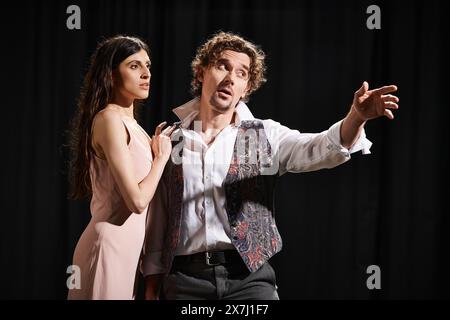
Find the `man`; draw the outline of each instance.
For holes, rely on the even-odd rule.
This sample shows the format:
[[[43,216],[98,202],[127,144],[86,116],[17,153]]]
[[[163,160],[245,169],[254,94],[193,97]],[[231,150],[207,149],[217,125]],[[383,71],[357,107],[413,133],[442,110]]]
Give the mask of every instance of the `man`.
[[[181,121],[172,139],[176,144],[149,211],[147,236],[141,269],[146,279],[146,299],[157,299],[161,293],[166,299],[278,299],[275,275],[268,259],[281,250],[281,239],[276,226],[273,213],[274,180],[287,172],[302,172],[334,167],[350,159],[350,153],[360,151],[368,154],[372,142],[366,139],[363,128],[367,120],[383,116],[393,119],[392,109],[397,109],[398,98],[387,93],[396,91],[396,86],[388,86],[369,91],[367,82],[355,93],[353,103],[347,116],[326,131],[316,134],[304,134],[281,125],[275,121],[255,119],[244,102],[265,81],[264,53],[252,43],[234,34],[220,32],[199,48],[192,64],[193,75],[192,86],[196,98],[173,110]]]

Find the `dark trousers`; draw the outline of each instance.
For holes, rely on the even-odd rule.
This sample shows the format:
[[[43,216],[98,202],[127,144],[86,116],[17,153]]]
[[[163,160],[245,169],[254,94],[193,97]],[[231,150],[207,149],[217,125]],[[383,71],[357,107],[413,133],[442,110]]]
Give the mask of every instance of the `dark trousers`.
[[[237,258],[233,259],[229,259],[225,262],[211,266],[206,263],[205,259],[198,259],[199,254],[196,254],[197,259],[189,259],[189,256],[175,257],[173,264],[172,269],[163,282],[162,290],[163,298],[171,300],[187,300],[206,299],[215,300],[219,299],[230,300],[279,300],[277,289],[275,272],[268,262],[255,272],[251,273],[247,268],[237,252],[235,252]]]

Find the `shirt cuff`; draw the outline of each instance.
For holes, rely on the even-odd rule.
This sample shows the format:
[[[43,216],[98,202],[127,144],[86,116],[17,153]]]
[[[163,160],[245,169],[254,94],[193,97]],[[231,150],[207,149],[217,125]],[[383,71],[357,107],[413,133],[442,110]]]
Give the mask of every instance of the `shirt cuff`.
[[[162,251],[156,251],[154,252],[146,253],[142,258],[140,267],[141,273],[142,273],[144,277],[149,275],[166,273],[166,271],[161,262],[161,259]]]
[[[343,120],[341,120],[330,127],[327,133],[328,138],[332,145],[328,147],[331,148],[336,149],[347,155],[360,151],[364,154],[371,154],[370,149],[372,145],[372,142],[366,138],[365,130],[363,129],[357,141],[353,145],[350,149],[343,147],[340,142],[341,140],[340,130]]]

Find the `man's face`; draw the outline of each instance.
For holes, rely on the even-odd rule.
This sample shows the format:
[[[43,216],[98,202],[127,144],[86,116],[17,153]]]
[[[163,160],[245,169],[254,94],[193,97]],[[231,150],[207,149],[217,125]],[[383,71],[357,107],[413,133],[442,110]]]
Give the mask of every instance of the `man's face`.
[[[198,79],[202,82],[202,95],[201,100],[205,99],[214,110],[220,113],[224,113],[236,106],[239,100],[245,96],[249,89],[249,77],[250,59],[247,54],[225,49],[222,53],[216,63],[205,68],[203,67]]]

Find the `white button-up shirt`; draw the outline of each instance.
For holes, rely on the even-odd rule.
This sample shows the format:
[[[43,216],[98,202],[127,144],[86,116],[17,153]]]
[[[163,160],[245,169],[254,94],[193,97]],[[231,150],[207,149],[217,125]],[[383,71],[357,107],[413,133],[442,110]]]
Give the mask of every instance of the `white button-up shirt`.
[[[225,206],[225,193],[223,183],[228,173],[239,125],[242,120],[250,120],[255,119],[244,102],[239,102],[235,110],[235,123],[228,125],[218,134],[210,145],[206,145],[199,133],[202,124],[194,121],[194,130],[189,129],[199,110],[199,99],[194,99],[172,111],[182,120],[181,129],[184,137],[183,155],[182,160],[184,183],[180,239],[174,255],[186,255],[204,251],[221,250],[233,248],[230,237],[230,227]],[[273,154],[277,154],[279,175],[289,172],[296,173],[334,167],[349,160],[350,154],[361,150],[365,154],[370,153],[371,142],[366,139],[364,129],[350,151],[340,144],[340,121],[331,126],[328,130],[316,134],[302,133],[284,126],[270,119],[262,121]],[[149,209],[148,231],[141,268],[144,275],[166,272],[159,261],[163,249],[166,212],[166,203],[171,199],[163,199],[165,190],[156,194]],[[159,185],[162,190],[168,187]]]

